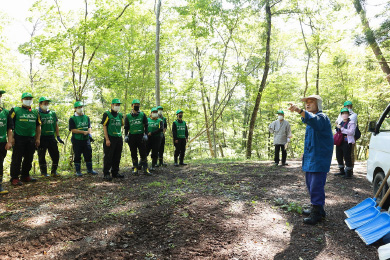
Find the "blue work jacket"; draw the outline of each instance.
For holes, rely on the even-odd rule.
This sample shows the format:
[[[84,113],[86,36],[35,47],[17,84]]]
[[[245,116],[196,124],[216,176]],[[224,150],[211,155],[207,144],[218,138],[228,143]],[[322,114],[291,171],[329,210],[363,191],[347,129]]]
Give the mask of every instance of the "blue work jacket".
[[[307,124],[305,133],[304,152],[302,164],[302,170],[306,172],[329,172],[332,158],[333,150],[333,136],[330,119],[321,111],[315,114],[305,111],[305,118],[301,118],[303,123]]]

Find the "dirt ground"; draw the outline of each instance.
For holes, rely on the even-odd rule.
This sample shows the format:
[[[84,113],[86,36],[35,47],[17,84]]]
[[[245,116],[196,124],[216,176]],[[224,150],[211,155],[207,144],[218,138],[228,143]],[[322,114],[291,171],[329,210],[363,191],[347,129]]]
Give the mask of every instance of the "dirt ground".
[[[58,178],[39,178],[39,182],[14,188],[7,184],[10,194],[0,197],[0,259],[138,259],[142,260],[163,259],[293,259],[301,260],[312,259],[377,259],[377,248],[380,242],[367,247],[354,231],[349,230],[344,221],[345,217],[343,211],[372,195],[371,186],[365,178],[365,163],[357,163],[353,180],[346,180],[329,174],[326,189],[326,221],[314,227],[302,224],[303,216],[298,213],[309,201],[299,161],[290,161],[287,167],[272,166],[271,162],[224,162],[208,164],[194,163],[187,166],[176,168],[172,166],[161,168],[151,177],[143,175],[132,176],[129,169],[124,169],[125,179],[103,183],[101,175],[78,178],[68,175]],[[332,164],[332,172],[337,168]]]

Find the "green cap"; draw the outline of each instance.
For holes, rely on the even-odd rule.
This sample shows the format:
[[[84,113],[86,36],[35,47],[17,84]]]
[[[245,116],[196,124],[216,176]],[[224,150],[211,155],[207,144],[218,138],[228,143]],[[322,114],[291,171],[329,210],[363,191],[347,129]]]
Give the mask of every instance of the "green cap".
[[[138,99],[134,99],[132,102],[132,104],[140,104],[140,100]]]
[[[340,112],[341,113],[346,112],[350,113],[349,112],[348,108],[345,108],[345,107],[341,109]]]
[[[25,98],[33,98],[33,97],[31,93],[26,93],[28,92],[22,94],[22,99]]]
[[[157,112],[159,110],[155,107],[154,106],[151,110],[151,112]]]
[[[350,105],[352,105],[352,102],[350,101],[345,101],[344,103],[344,107]]]
[[[182,113],[184,112],[180,109],[176,111],[176,114]]]
[[[118,98],[115,98],[113,99],[111,104],[122,104]]]
[[[7,92],[3,90],[2,90],[0,90],[0,94],[2,95],[3,94]]]
[[[284,111],[280,110],[279,111],[278,109],[277,114],[283,114],[284,116]]]
[[[84,106],[84,103],[81,101],[76,101],[74,104],[74,108],[82,106]]]
[[[163,107],[162,106],[158,106],[157,109],[159,109],[163,110]]]
[[[50,102],[52,101],[45,97],[40,97],[39,99],[39,103],[46,101]]]

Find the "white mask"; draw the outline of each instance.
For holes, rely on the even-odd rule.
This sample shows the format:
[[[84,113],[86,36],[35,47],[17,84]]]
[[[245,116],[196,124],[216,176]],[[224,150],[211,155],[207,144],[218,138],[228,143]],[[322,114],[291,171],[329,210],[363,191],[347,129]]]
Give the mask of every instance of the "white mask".
[[[41,108],[43,111],[47,111],[49,106],[43,105],[42,104]]]
[[[158,117],[158,113],[151,113],[151,114],[153,118],[157,118]]]
[[[83,108],[77,108],[76,111],[78,114],[83,114]]]
[[[113,106],[112,110],[116,112],[118,112],[120,110],[120,106]]]
[[[279,115],[278,118],[278,120],[283,120],[285,118],[281,115]]]
[[[163,110],[158,110],[158,114],[161,115],[163,114]]]
[[[350,113],[352,113],[352,109],[350,108],[348,109]]]
[[[23,100],[23,104],[28,107],[30,107],[32,105],[33,101],[34,100]]]

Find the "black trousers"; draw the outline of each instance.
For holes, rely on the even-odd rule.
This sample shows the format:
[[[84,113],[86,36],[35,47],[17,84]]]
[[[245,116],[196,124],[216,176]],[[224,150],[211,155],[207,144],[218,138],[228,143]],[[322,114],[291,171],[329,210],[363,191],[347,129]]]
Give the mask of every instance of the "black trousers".
[[[15,144],[13,148],[13,152],[11,162],[10,174],[11,176],[11,181],[14,179],[18,179],[21,174],[21,178],[28,177],[32,166],[33,157],[35,152],[35,137],[26,137],[24,138],[15,138]]]
[[[147,155],[151,154],[150,153],[150,151],[152,151],[151,156],[152,160],[155,160],[157,163],[158,155],[159,157],[159,152],[161,141],[161,137],[159,134],[154,136],[149,136],[149,138],[147,144]]]
[[[161,138],[160,146],[159,148],[158,155],[158,159],[163,159],[163,155],[165,150],[165,135],[163,134]]]
[[[279,153],[280,155],[280,149],[282,152],[282,164],[286,164],[287,152],[284,145],[278,145],[280,144],[276,145],[275,146],[275,154],[274,159],[275,163],[277,163],[278,164],[280,160]]]
[[[174,157],[176,163],[178,156],[181,163],[182,162],[183,162],[185,155],[186,144],[186,140],[185,138],[176,139],[178,140],[178,142],[177,144],[174,140],[175,151],[174,152]]]
[[[138,159],[137,150],[139,151],[141,163],[143,164],[147,163],[147,151],[146,144],[143,140],[143,134],[129,134],[129,143],[128,143],[131,153],[132,162],[134,167],[138,167]]]
[[[5,157],[6,157],[7,151],[5,148],[6,142],[0,142],[0,185],[3,180],[3,165]]]
[[[112,176],[116,176],[119,172],[119,168],[121,157],[123,146],[123,141],[122,137],[117,137],[109,136],[109,139],[111,143],[110,146],[106,146],[106,141],[105,137],[103,141],[104,159],[104,164],[103,171],[104,175],[109,175],[111,169]]]
[[[46,152],[47,150],[52,160],[52,167],[51,172],[53,173],[57,170],[58,166],[59,158],[59,153],[57,141],[55,140],[53,135],[53,138],[41,138],[40,141],[40,145],[38,148],[38,153],[39,163],[41,170],[45,171],[46,174],[47,170],[47,166],[46,161],[45,155],[46,157]]]
[[[81,156],[83,153],[85,163],[92,162],[92,149],[91,145],[90,140],[81,140],[73,139],[72,137],[72,143],[74,154],[74,161],[75,165],[76,163],[80,164],[81,162]]]
[[[348,142],[347,141],[343,141],[341,145],[337,146],[336,147],[336,158],[340,169],[344,167],[344,162],[345,160],[345,165],[348,169],[352,169],[353,167],[351,152],[352,150],[352,144],[348,144]]]

